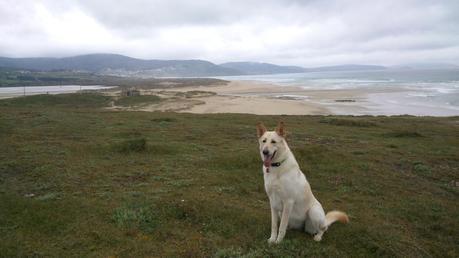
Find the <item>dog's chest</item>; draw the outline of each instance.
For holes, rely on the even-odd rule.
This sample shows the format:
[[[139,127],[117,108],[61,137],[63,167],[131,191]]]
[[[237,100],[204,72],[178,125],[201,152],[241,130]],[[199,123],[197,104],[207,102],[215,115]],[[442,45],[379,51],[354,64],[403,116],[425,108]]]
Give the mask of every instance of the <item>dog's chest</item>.
[[[282,197],[285,195],[283,189],[282,185],[280,181],[272,178],[265,178],[265,188],[266,192],[269,197],[271,206],[274,210],[281,211],[283,207],[283,202],[281,201],[285,198]]]
[[[285,184],[281,178],[276,175],[272,174],[269,174],[264,177],[265,183],[265,188],[266,192],[271,199],[282,199],[285,194]]]

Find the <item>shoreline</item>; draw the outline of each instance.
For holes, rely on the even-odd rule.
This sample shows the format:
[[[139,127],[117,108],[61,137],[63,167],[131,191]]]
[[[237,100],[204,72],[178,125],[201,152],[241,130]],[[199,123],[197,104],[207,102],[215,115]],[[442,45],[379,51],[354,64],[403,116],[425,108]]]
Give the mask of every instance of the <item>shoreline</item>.
[[[216,93],[214,95],[194,98],[202,103],[188,108],[177,110],[178,112],[191,113],[241,113],[265,115],[325,115],[332,113],[320,105],[290,98],[281,99],[268,95],[271,94],[283,95],[297,93],[303,90],[299,87],[280,86],[263,82],[253,81],[231,81],[225,85],[173,88],[167,90],[173,92],[190,92],[199,91]]]
[[[212,92],[217,95],[193,98],[200,104],[181,107],[177,110],[167,109],[171,111],[193,113],[243,113],[263,115],[349,115],[362,116],[369,115],[373,116],[384,115],[445,116],[459,116],[459,110],[435,106],[429,106],[425,103],[413,103],[406,100],[406,96],[416,93],[417,90],[404,88],[400,86],[373,88],[369,87],[346,89],[307,89],[297,86],[283,86],[261,81],[231,81],[225,85],[214,85],[174,88],[170,88],[166,91],[175,92],[183,92],[201,91]],[[153,111],[155,108],[149,108],[144,111]]]
[[[203,114],[210,113],[233,113],[267,115],[321,115],[390,116],[404,115],[445,117],[450,116],[459,116],[459,107],[447,105],[432,101],[428,98],[424,99],[418,99],[411,97],[416,95],[429,94],[423,89],[409,88],[401,86],[381,87],[366,87],[343,89],[310,89],[297,86],[288,86],[259,81],[234,80],[224,84],[214,84],[173,87],[150,88],[146,87],[133,87],[141,92],[141,95],[157,95],[163,99],[157,103],[141,103],[131,106],[117,106],[113,105],[105,109],[123,111],[143,111],[152,112],[159,111]],[[117,87],[98,92],[114,97],[121,96],[121,88]],[[67,86],[51,86],[67,93]],[[61,93],[51,91],[51,95]],[[72,86],[76,88],[81,88],[77,85]],[[82,86],[83,89],[89,86]]]

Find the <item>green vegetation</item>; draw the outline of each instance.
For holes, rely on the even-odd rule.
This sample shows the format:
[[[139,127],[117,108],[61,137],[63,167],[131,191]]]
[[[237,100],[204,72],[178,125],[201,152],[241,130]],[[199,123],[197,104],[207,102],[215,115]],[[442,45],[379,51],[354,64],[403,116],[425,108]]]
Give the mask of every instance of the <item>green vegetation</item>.
[[[89,85],[110,84],[110,82],[116,80],[118,77],[108,76],[101,76],[90,73],[86,73],[63,71],[45,72],[16,70],[16,69],[0,69],[0,87],[24,86],[54,85],[70,85],[74,84],[81,85]]]
[[[137,138],[135,139],[125,140],[120,143],[115,144],[114,146],[115,150],[117,150],[120,152],[141,152],[146,150],[146,139],[144,138]]]
[[[90,108],[105,107],[113,99],[110,97],[95,93],[82,93],[80,94],[64,94],[50,95],[46,94],[33,96],[22,97],[6,99],[0,101],[0,106],[22,108],[20,107],[39,108],[61,107],[70,108]]]
[[[426,257],[457,257],[459,253],[458,169],[459,165],[459,118],[375,117],[267,116],[226,114],[204,115],[151,112],[118,112],[100,109],[112,100],[92,94],[68,94],[53,96],[34,96],[0,101],[0,257],[30,256],[63,257],[149,257],[153,256],[224,257],[364,257],[373,256]],[[326,210],[339,209],[347,212],[352,220],[348,225],[336,224],[331,227],[320,244],[315,242],[303,232],[289,231],[284,242],[276,246],[269,246],[266,241],[270,233],[270,211],[264,188],[255,132],[256,121],[263,121],[272,128],[280,118],[285,121],[289,133],[288,140],[316,195]]]
[[[160,97],[159,97],[155,95],[141,95],[137,96],[121,97],[113,103],[117,106],[135,106],[147,104],[156,103],[160,101]]]
[[[204,91],[192,90],[194,91],[189,91],[185,92],[185,97],[188,98],[198,97],[207,96],[213,96],[217,94],[214,92]]]
[[[147,78],[121,77],[104,75],[100,75],[96,73],[90,73],[66,71],[53,71],[49,72],[27,71],[21,70],[0,68],[0,87],[26,86],[61,85],[99,85],[129,87],[144,88],[166,88],[186,86],[212,85],[225,84],[228,82],[222,80],[207,78],[191,78],[183,79],[179,78],[173,79],[169,78],[165,79]]]
[[[343,118],[329,117],[325,117],[319,121],[322,123],[327,123],[332,125],[341,126],[345,126],[364,127],[375,126],[375,123],[371,122],[371,118],[363,119],[359,119],[357,118],[355,119],[351,117],[349,118]]]

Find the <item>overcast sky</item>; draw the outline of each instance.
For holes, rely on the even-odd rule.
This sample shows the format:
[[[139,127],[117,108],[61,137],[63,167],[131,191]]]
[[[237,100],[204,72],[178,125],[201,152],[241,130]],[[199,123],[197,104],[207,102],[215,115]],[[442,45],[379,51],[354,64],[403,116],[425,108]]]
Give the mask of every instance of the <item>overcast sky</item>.
[[[203,59],[218,63],[230,61],[257,61],[291,65],[314,66],[352,63],[389,65],[417,63],[450,63],[459,64],[459,0],[383,0],[379,1],[327,0],[241,0],[166,0],[162,1],[146,0],[83,0],[79,1],[63,0],[0,0],[0,56],[16,57],[49,56],[58,57],[92,53],[116,53],[144,59]]]

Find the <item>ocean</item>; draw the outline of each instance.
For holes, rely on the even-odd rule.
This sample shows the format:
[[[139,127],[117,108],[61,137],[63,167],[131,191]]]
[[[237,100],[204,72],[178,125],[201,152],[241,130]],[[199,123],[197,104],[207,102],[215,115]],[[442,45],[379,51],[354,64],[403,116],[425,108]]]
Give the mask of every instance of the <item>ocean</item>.
[[[234,76],[219,77],[217,78],[229,80],[243,80],[258,81],[283,86],[298,86],[306,91],[360,90],[367,93],[365,101],[366,111],[355,113],[340,113],[340,108],[336,109],[336,102],[333,105],[337,114],[360,115],[400,115],[404,114],[422,116],[454,116],[459,115],[459,69],[388,69],[384,70],[360,71],[315,72],[288,74],[260,75]],[[342,105],[361,105],[363,103],[343,103]],[[303,98],[308,101],[302,93],[297,99]]]

